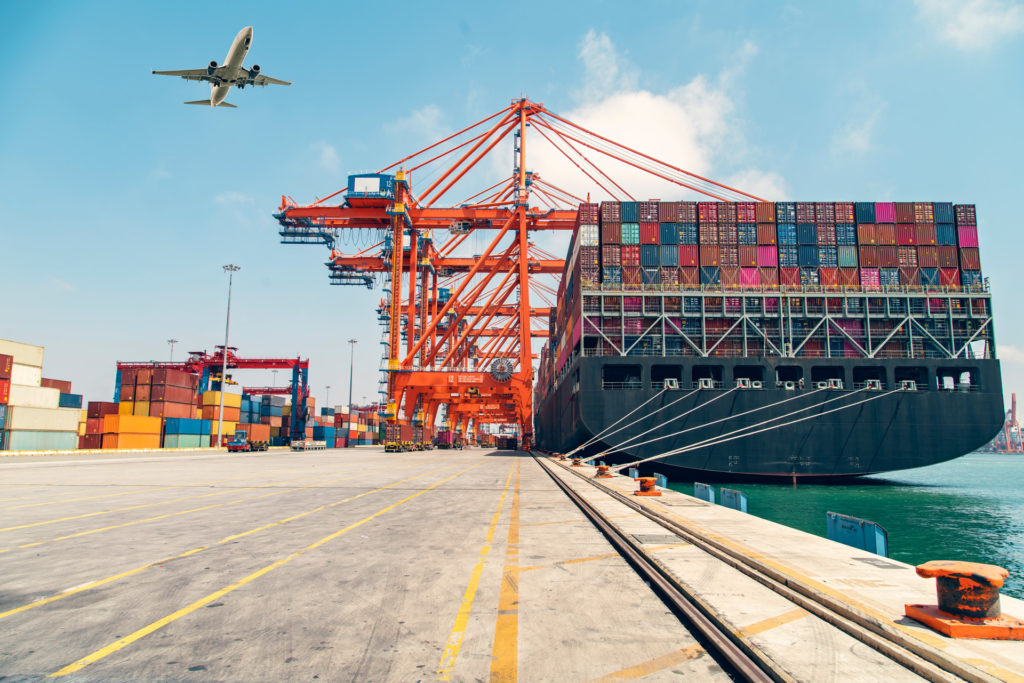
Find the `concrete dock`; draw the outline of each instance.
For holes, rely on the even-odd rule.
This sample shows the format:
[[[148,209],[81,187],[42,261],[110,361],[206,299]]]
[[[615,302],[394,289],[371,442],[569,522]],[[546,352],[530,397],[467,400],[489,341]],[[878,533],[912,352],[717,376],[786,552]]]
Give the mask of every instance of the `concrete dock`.
[[[0,674],[7,679],[123,680],[536,681],[727,679],[729,674],[551,478],[563,480],[734,630],[733,636],[777,664],[781,678],[792,680],[910,680],[919,675],[812,612],[709,556],[611,495],[613,489],[629,494],[636,486],[623,476],[591,484],[592,468],[576,470],[522,453],[476,450],[384,454],[378,447],[314,452],[129,454],[2,458],[0,470]],[[934,602],[934,586],[903,565],[866,554],[675,492],[642,502],[720,542],[813,584],[964,662],[965,679],[986,680],[1024,678],[1024,643],[952,641],[900,619],[903,602]],[[1003,597],[1004,612],[1024,616],[1021,602]]]

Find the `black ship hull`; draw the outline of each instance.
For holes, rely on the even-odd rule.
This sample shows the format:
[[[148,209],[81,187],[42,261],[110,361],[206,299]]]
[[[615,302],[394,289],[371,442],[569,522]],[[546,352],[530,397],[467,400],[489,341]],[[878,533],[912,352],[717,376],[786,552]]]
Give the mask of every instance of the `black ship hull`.
[[[1003,425],[1004,413],[999,361],[978,359],[886,359],[882,360],[807,358],[777,359],[756,358],[576,357],[561,375],[561,382],[538,404],[535,416],[536,445],[543,450],[567,453],[607,430],[607,434],[578,453],[584,457],[598,456],[608,464],[620,464],[654,457],[710,439],[724,439],[753,431],[766,431],[702,446],[642,464],[641,472],[658,472],[676,480],[731,481],[828,481],[925,466],[959,457],[988,443]],[[664,377],[672,376],[679,388],[664,389]],[[610,426],[647,401],[646,405],[614,427]],[[746,379],[750,387],[736,388],[737,375]],[[832,378],[832,389],[818,383]]]

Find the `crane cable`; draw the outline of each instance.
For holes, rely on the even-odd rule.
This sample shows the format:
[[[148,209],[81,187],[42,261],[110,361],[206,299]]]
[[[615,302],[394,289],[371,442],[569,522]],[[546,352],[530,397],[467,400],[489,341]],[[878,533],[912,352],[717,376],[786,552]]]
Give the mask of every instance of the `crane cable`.
[[[627,441],[641,437],[669,423],[682,418],[690,414],[703,407],[707,406],[737,390],[738,386],[731,389],[703,403],[698,404],[691,409],[669,419],[641,433],[627,439]],[[701,390],[699,388],[684,396],[649,414],[648,417],[686,398],[696,392]],[[599,454],[586,459],[588,462],[603,454]],[[617,446],[607,450],[616,450]]]
[[[723,418],[684,429],[638,443],[628,443],[641,435],[631,437],[625,441],[609,449],[605,453],[616,450],[626,445],[636,447],[644,445],[723,422],[802,398],[824,391],[824,389],[816,389],[806,394],[801,394],[736,414],[732,414]],[[791,416],[814,408],[822,406],[846,396],[827,400],[763,422],[758,425],[752,425],[744,429]],[[665,421],[663,425],[669,422]]]
[[[631,467],[642,463],[667,457],[707,447],[716,446],[734,440],[750,436],[813,419],[880,399],[903,390],[898,388],[888,392],[867,398],[857,402],[787,422],[762,428],[747,433],[737,434],[747,429],[755,428],[774,420],[767,420],[759,424],[746,427],[712,438],[654,456],[622,465],[620,468]],[[856,394],[867,389],[860,389]]]
[[[569,457],[585,448],[594,442],[605,436],[607,431],[629,417],[655,399],[665,393],[668,389],[664,388],[662,390],[606,428],[586,442],[565,455]],[[635,423],[636,421],[622,427],[625,428]],[[638,421],[644,419],[642,416]]]

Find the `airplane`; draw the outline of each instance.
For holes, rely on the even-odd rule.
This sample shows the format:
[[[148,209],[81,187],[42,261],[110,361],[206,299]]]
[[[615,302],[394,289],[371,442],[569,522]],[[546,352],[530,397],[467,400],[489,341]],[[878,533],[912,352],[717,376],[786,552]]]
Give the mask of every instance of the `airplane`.
[[[235,86],[241,89],[248,85],[265,86],[269,84],[291,85],[291,82],[272,78],[261,74],[259,65],[253,64],[251,68],[244,67],[242,63],[250,47],[254,29],[250,26],[242,28],[233,41],[223,65],[218,65],[217,61],[211,61],[206,68],[196,69],[158,71],[154,70],[152,74],[178,76],[187,80],[210,82],[211,94],[209,99],[188,102],[184,104],[236,108],[236,106],[225,101],[231,87]]]

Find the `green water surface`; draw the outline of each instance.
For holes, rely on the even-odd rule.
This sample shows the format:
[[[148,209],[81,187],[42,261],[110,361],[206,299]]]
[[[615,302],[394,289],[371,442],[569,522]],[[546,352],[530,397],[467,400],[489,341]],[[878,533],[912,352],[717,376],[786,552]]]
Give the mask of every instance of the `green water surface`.
[[[849,484],[825,485],[726,484],[748,495],[748,513],[820,536],[826,537],[825,512],[832,511],[876,522],[888,531],[889,557],[914,565],[930,560],[945,559],[981,562],[1005,567],[1011,574],[1002,592],[1018,598],[1024,597],[1024,456],[973,454],[928,467],[867,477]],[[693,495],[692,482],[671,482],[670,488]],[[721,486],[715,485],[719,501]]]

